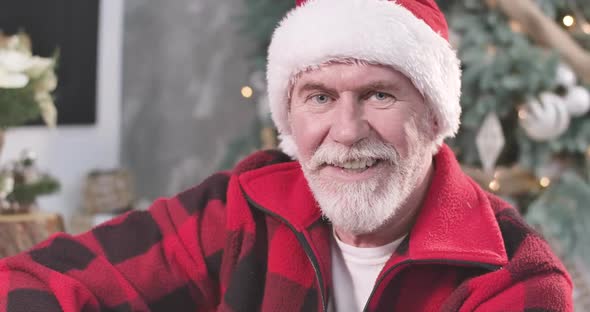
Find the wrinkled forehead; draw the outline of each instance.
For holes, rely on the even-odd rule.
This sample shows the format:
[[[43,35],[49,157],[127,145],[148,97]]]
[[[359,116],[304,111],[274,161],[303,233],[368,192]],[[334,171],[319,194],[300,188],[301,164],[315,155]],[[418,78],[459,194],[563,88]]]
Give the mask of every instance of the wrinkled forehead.
[[[288,92],[288,97],[289,103],[292,98],[293,92],[295,91],[295,87],[304,75],[311,73],[317,72],[325,69],[334,65],[362,66],[376,66],[386,68],[396,75],[407,81],[415,87],[411,81],[411,79],[398,70],[392,66],[360,59],[350,58],[341,58],[339,59],[333,59],[325,62],[318,65],[310,66],[292,75],[289,81]],[[423,96],[422,92],[418,90],[421,94]]]

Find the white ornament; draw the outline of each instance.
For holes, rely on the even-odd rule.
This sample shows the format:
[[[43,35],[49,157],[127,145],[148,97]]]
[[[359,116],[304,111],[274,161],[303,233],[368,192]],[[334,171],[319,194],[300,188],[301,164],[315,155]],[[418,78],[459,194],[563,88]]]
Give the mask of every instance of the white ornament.
[[[489,173],[493,172],[497,160],[505,144],[505,140],[499,119],[496,114],[492,112],[487,115],[476,137],[476,145],[484,170]]]
[[[540,101],[536,99],[531,99],[527,102],[524,116],[520,120],[520,125],[531,139],[538,141],[545,141],[557,138],[566,131],[569,126],[570,116],[562,98],[553,93],[547,92],[540,93]]]
[[[557,68],[556,73],[556,83],[559,85],[566,87],[574,86],[576,83],[576,76],[574,72],[568,65],[564,63],[560,63]]]
[[[581,116],[587,113],[590,109],[590,93],[585,87],[579,86],[574,86],[567,89],[567,94],[563,97],[564,103],[570,115],[576,117]]]

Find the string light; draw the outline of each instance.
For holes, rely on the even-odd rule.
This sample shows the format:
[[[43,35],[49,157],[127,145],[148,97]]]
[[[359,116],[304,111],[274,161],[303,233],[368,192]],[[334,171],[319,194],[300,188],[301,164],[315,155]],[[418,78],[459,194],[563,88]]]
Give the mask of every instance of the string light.
[[[491,181],[488,186],[490,190],[494,191],[495,192],[499,190],[500,188],[500,183],[495,179]]]
[[[549,186],[551,184],[551,180],[547,177],[543,177],[539,180],[539,185],[540,183],[541,187],[545,188]]]
[[[243,86],[241,90],[241,94],[244,98],[248,98],[252,97],[253,93],[253,92],[252,88],[248,86]]]
[[[581,26],[582,31],[585,33],[590,35],[590,23],[585,23],[585,24]]]
[[[572,27],[570,26],[574,25],[575,21],[574,17],[570,15],[565,15],[562,20],[563,24],[567,27]]]
[[[518,111],[518,118],[521,119],[526,119],[527,117],[527,111],[523,108],[519,108]]]
[[[511,20],[509,23],[509,25],[512,31],[517,33],[521,33],[522,31],[522,25],[518,22],[514,20]]]

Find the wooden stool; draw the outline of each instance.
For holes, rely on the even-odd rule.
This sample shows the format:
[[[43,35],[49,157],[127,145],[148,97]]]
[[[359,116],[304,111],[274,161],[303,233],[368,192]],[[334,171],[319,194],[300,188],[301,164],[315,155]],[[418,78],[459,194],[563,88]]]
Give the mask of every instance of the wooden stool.
[[[55,233],[64,231],[64,225],[61,215],[52,213],[35,212],[24,214],[0,215],[0,258],[10,256],[26,250],[46,239],[51,235]]]

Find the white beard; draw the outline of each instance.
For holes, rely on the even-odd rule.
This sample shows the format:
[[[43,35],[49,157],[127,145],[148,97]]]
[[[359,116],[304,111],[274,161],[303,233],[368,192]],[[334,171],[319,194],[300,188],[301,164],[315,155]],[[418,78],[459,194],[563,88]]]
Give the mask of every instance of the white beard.
[[[411,193],[417,187],[419,176],[418,172],[425,155],[413,150],[407,158],[401,159],[395,148],[376,139],[367,139],[350,148],[335,143],[325,144],[320,147],[309,161],[302,165],[302,170],[319,205],[324,216],[337,228],[352,234],[365,234],[375,232],[391,220],[406,202]],[[362,159],[365,158],[381,159],[387,164],[376,176],[364,181],[356,182],[348,182],[340,181],[321,175],[318,168],[322,164],[338,161],[343,162],[353,159]]]

